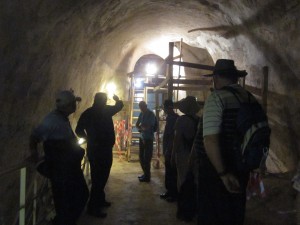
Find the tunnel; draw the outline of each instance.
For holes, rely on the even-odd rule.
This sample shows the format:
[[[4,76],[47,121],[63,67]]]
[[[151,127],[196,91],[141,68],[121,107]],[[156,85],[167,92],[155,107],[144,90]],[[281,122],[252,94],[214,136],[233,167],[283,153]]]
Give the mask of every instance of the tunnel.
[[[178,55],[180,42],[186,50],[183,61],[213,66],[217,59],[233,59],[237,68],[248,72],[245,84],[254,88],[262,87],[264,67],[268,69],[267,98],[266,109],[272,132],[270,151],[266,163],[269,174],[292,174],[296,170],[299,158],[300,122],[300,81],[300,43],[299,28],[300,0],[234,0],[230,1],[210,0],[188,0],[184,1],[172,0],[91,0],[29,1],[3,0],[0,4],[1,37],[0,42],[1,69],[0,96],[1,102],[0,119],[0,139],[2,144],[0,162],[0,171],[4,171],[1,180],[0,224],[4,224],[10,207],[17,208],[18,202],[19,177],[16,172],[8,175],[5,171],[23,163],[30,154],[28,142],[31,131],[55,105],[55,96],[59,91],[73,89],[74,93],[82,98],[75,113],[68,118],[74,128],[81,113],[92,104],[95,93],[106,90],[108,84],[113,83],[117,86],[115,92],[125,103],[130,101],[130,75],[136,74],[143,60],[153,58],[163,64],[169,54],[169,43],[174,43]],[[210,72],[203,70],[191,69],[189,72],[199,76]],[[161,68],[163,74],[167,68]]]

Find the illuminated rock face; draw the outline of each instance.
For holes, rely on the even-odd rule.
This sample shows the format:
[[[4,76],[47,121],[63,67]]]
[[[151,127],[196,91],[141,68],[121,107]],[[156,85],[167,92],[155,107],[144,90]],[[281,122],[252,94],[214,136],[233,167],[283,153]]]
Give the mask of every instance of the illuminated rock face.
[[[238,68],[247,70],[249,74],[246,83],[252,86],[261,87],[262,66],[269,66],[268,113],[272,127],[272,150],[280,162],[279,169],[270,161],[270,168],[275,171],[290,170],[294,168],[299,148],[300,120],[299,92],[300,60],[299,20],[300,10],[298,1],[289,0],[257,1],[242,0],[222,1],[191,0],[181,1],[168,0],[160,1],[133,0],[123,1],[110,0],[96,1],[73,1],[68,0],[56,1],[47,0],[38,2],[30,1],[3,0],[0,5],[1,25],[0,53],[1,57],[0,96],[1,101],[0,122],[1,132],[0,140],[2,144],[0,166],[16,164],[28,155],[28,137],[32,128],[38,123],[45,114],[53,108],[55,94],[58,90],[71,88],[83,98],[78,110],[71,118],[75,123],[82,111],[91,104],[94,93],[105,89],[107,83],[114,82],[117,86],[117,92],[123,99],[127,99],[129,86],[127,73],[132,71],[138,59],[147,54],[156,54],[163,58],[168,55],[168,41],[179,41],[182,37],[184,42],[195,47],[206,49],[213,61],[219,58],[233,58]]]

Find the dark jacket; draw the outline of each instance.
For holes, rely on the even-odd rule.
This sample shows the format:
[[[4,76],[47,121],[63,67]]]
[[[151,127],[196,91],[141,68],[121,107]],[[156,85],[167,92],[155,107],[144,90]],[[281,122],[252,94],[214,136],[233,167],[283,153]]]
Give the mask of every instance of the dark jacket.
[[[118,100],[114,106],[106,105],[102,107],[95,106],[95,105],[91,107],[84,111],[80,117],[75,131],[78,136],[83,138],[87,138],[88,146],[90,145],[113,146],[115,142],[115,136],[114,127],[113,123],[112,116],[119,112],[123,107],[123,102]]]

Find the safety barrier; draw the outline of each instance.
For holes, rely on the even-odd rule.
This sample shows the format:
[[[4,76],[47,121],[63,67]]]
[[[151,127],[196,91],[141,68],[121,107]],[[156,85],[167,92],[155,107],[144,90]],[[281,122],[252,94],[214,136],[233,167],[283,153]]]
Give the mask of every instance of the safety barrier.
[[[119,121],[114,121],[115,135],[116,135],[115,148],[116,149],[120,159],[122,156],[122,150],[125,150],[127,146],[128,142],[129,134],[129,129],[126,130],[126,121],[124,120],[117,120]]]

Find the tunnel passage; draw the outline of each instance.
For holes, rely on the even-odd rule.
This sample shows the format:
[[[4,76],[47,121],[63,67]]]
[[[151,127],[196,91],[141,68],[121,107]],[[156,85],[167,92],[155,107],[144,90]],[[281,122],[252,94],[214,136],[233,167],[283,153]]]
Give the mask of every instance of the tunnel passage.
[[[262,68],[267,65],[269,69],[268,100],[267,111],[272,128],[271,155],[269,167],[272,172],[284,172],[293,170],[298,160],[300,126],[299,85],[299,46],[299,0],[278,0],[256,1],[242,0],[222,1],[190,0],[184,1],[162,0],[130,0],[126,1],[110,0],[98,1],[94,0],[80,1],[63,0],[59,1],[29,1],[3,0],[0,4],[1,36],[0,47],[1,64],[0,89],[1,109],[0,113],[1,127],[0,140],[2,144],[0,164],[3,169],[21,162],[28,156],[28,136],[44,115],[54,107],[54,96],[59,90],[71,88],[83,98],[76,113],[70,117],[74,126],[82,111],[91,105],[94,92],[104,91],[108,83],[115,82],[117,86],[117,94],[127,101],[127,92],[130,87],[127,74],[132,71],[138,59],[144,55],[155,54],[164,59],[168,56],[168,43],[172,41],[177,42],[182,39],[188,45],[206,50],[214,63],[219,58],[234,58],[237,68],[248,70],[246,84],[256,87],[261,85]],[[1,191],[5,192],[8,187],[1,187]]]
[[[268,102],[268,114],[273,127],[273,141],[272,148],[276,160],[280,162],[273,170],[286,171],[294,168],[299,144],[299,109],[296,105],[299,99],[299,53],[299,33],[296,28],[299,27],[299,1],[286,1],[272,0],[263,2],[251,1],[231,1],[227,3],[216,1],[158,1],[75,1],[64,0],[59,2],[45,1],[37,3],[20,3],[16,1],[2,1],[1,6],[2,55],[1,70],[1,101],[6,106],[1,109],[2,131],[1,140],[4,144],[1,165],[10,165],[21,161],[29,154],[25,148],[27,141],[26,134],[36,125],[43,115],[53,107],[53,98],[58,90],[71,88],[84,98],[73,118],[75,122],[79,114],[90,105],[94,93],[105,89],[106,84],[113,81],[118,87],[118,94],[126,100],[129,83],[126,74],[134,70],[134,65],[141,56],[154,53],[164,59],[168,56],[168,42],[181,40],[194,47],[206,49],[214,62],[219,58],[233,58],[238,68],[246,69],[249,74],[246,82],[252,86],[260,86],[262,66],[268,66],[270,70]],[[14,158],[11,149],[17,149],[23,153]],[[289,108],[288,102],[295,106]],[[7,163],[7,159],[13,160]]]

